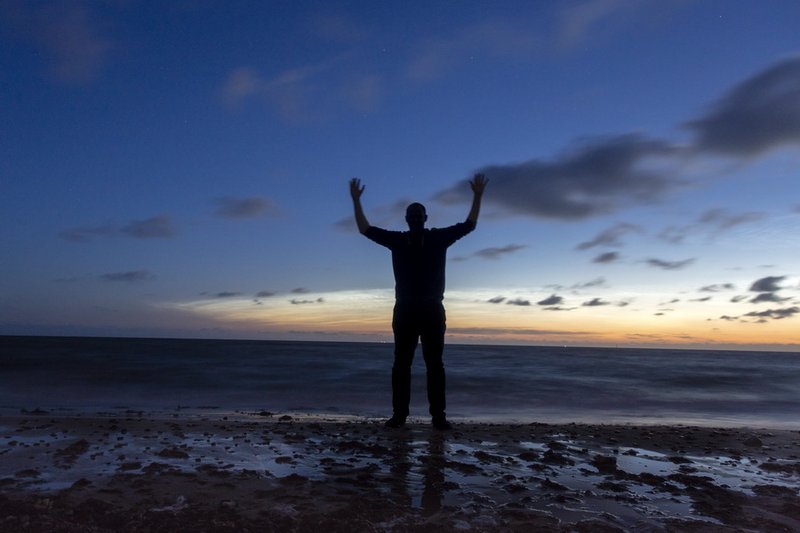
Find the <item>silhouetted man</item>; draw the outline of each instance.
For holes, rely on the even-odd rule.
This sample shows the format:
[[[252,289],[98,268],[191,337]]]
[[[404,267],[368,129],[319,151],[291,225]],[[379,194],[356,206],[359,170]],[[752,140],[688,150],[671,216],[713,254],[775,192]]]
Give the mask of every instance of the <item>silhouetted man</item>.
[[[476,228],[482,195],[488,181],[483,174],[476,174],[470,182],[473,193],[473,202],[466,221],[443,229],[428,229],[424,227],[427,217],[425,206],[416,202],[407,207],[405,218],[410,231],[392,231],[370,226],[363,211],[360,199],[364,189],[359,179],[353,178],[350,182],[350,191],[353,202],[355,218],[359,231],[368,238],[390,249],[392,253],[396,299],[392,323],[395,345],[392,373],[393,415],[384,425],[394,428],[403,426],[409,413],[411,366],[418,341],[421,340],[427,375],[427,392],[432,423],[436,429],[447,429],[451,427],[445,416],[445,373],[442,359],[445,329],[445,313],[442,301],[444,296],[446,252],[447,247]]]

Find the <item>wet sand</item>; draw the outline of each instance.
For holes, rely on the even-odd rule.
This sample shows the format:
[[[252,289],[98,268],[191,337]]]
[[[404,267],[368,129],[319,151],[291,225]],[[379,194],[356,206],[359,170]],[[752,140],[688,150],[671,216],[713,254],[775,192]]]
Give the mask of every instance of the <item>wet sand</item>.
[[[671,426],[458,424],[449,432],[434,431],[425,420],[413,420],[405,429],[389,430],[376,420],[302,416],[277,413],[153,413],[133,411],[88,414],[34,411],[0,413],[0,531],[311,531],[497,531],[800,531],[800,431]]]

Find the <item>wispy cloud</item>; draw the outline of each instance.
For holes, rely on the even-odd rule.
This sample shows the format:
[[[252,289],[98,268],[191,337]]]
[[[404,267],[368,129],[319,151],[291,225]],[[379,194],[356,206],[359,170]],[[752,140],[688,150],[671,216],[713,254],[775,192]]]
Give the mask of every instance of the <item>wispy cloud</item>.
[[[134,220],[122,226],[117,226],[113,224],[108,224],[90,227],[73,228],[60,233],[58,237],[73,242],[89,242],[97,238],[105,238],[123,236],[141,239],[166,238],[174,237],[177,233],[172,219],[169,215],[163,214],[141,220]]]
[[[171,217],[167,215],[159,215],[143,220],[135,220],[124,226],[120,230],[121,233],[132,237],[141,239],[160,238],[169,238],[174,236],[176,232]]]
[[[658,236],[662,239],[677,244],[682,242],[688,237],[693,235],[702,234],[708,237],[714,237],[737,226],[762,220],[766,214],[758,212],[731,213],[727,210],[720,208],[713,208],[706,211],[699,216],[695,223],[683,226],[670,226],[664,229]]]
[[[261,216],[267,214],[274,213],[276,209],[274,204],[271,200],[261,197],[236,198],[234,197],[222,197],[213,200],[217,207],[215,214],[221,217],[231,219],[251,218]]]
[[[700,293],[701,292],[714,292],[714,293],[723,291],[734,290],[736,289],[735,285],[731,283],[723,283],[721,284],[713,284],[704,286],[698,289]]]
[[[255,297],[258,298],[266,298],[274,296],[277,293],[270,291],[260,291],[256,293]]]
[[[530,306],[531,304],[529,300],[520,298],[514,298],[516,299],[508,300],[506,303],[509,305],[524,306]]]
[[[75,86],[85,86],[96,80],[109,60],[113,46],[111,41],[101,30],[101,22],[96,13],[91,10],[93,3],[73,2],[32,2],[12,0],[0,3],[0,23],[11,28],[11,34],[19,37],[32,43],[42,51],[47,63],[46,73],[48,78],[58,83]]]
[[[639,225],[621,222],[601,232],[592,239],[581,243],[576,246],[576,249],[583,250],[598,246],[605,247],[618,247],[622,246],[622,237],[630,233],[640,233],[644,230]]]
[[[490,177],[492,184],[484,200],[506,213],[564,220],[578,220],[612,213],[620,209],[659,201],[669,193],[699,178],[686,176],[687,161],[723,154],[744,161],[776,147],[800,142],[800,56],[793,56],[767,68],[734,87],[719,101],[711,112],[684,123],[696,135],[691,142],[681,144],[633,133],[581,141],[576,147],[549,160],[537,159],[516,163],[485,166],[477,170]],[[713,210],[702,215],[698,223],[720,231],[762,218],[762,213],[729,214],[721,210]],[[435,198],[444,204],[469,203],[470,196],[461,183],[437,193]],[[665,229],[664,237],[679,242],[691,227]]]
[[[591,262],[601,264],[606,264],[616,262],[621,258],[620,253],[611,251],[613,252],[606,252],[599,255],[595,257]]]
[[[269,77],[252,67],[242,66],[230,72],[221,89],[222,100],[230,107],[237,108],[248,102],[255,101],[267,104],[285,121],[292,123],[301,123],[321,119],[339,112],[343,108],[363,113],[376,110],[383,98],[384,90],[383,78],[380,74],[365,72],[353,67],[348,54],[341,54],[319,62],[289,68]]]
[[[777,320],[791,317],[799,313],[800,313],[800,308],[795,306],[794,307],[775,309],[770,309],[763,311],[755,311],[747,313],[743,316],[765,319],[769,318]]]
[[[315,304],[320,303],[324,303],[324,299],[321,297],[314,300],[308,300],[292,299],[291,298],[290,303],[294,305]]]
[[[108,273],[100,275],[99,278],[104,281],[115,282],[122,282],[131,283],[154,280],[156,276],[147,270],[143,269],[141,270]]]
[[[741,157],[753,156],[785,144],[800,142],[800,54],[782,60],[736,85],[714,104],[708,113],[694,120],[688,121],[685,125],[696,134],[695,149],[702,152],[709,152]]]
[[[582,303],[581,305],[585,307],[593,307],[610,305],[610,302],[605,301],[600,298],[593,298],[593,299]]]
[[[496,260],[526,248],[526,245],[513,244],[501,247],[490,247],[479,250],[467,256],[457,257],[452,259],[456,261],[462,261],[474,257],[491,260]]]
[[[216,298],[231,298],[241,296],[241,292],[229,291],[223,291],[214,294],[215,299]]]
[[[650,258],[645,261],[646,264],[653,267],[660,268],[666,270],[678,270],[686,267],[693,263],[696,260],[692,258],[683,260],[674,261],[670,261],[661,259],[654,258]]]
[[[429,82],[439,78],[467,64],[475,58],[510,59],[518,59],[527,57],[538,48],[537,38],[525,24],[516,24],[505,21],[488,21],[482,23],[462,28],[447,36],[429,39],[417,44],[412,54],[412,58],[406,70],[406,76],[411,80],[419,82]]]
[[[506,298],[502,296],[498,296],[492,298],[487,301],[488,303],[497,304],[501,303],[506,300]]]

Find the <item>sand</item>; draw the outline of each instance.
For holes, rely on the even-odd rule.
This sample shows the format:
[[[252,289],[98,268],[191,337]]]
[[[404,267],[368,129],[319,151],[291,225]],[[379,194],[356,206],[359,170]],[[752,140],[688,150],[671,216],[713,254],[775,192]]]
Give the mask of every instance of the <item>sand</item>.
[[[35,411],[0,413],[0,531],[316,531],[554,531],[800,531],[800,431],[661,426],[510,424],[457,423],[452,431],[437,432],[424,420],[413,420],[404,429],[385,429],[380,421],[261,412],[244,413],[137,412],[83,413]]]

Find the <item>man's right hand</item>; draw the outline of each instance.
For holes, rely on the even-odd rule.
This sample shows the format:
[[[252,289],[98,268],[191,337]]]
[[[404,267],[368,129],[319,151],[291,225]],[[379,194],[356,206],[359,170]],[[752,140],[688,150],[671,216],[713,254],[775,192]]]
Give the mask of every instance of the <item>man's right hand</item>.
[[[360,179],[354,177],[350,181],[350,193],[353,200],[359,200],[365,188],[361,183]]]

